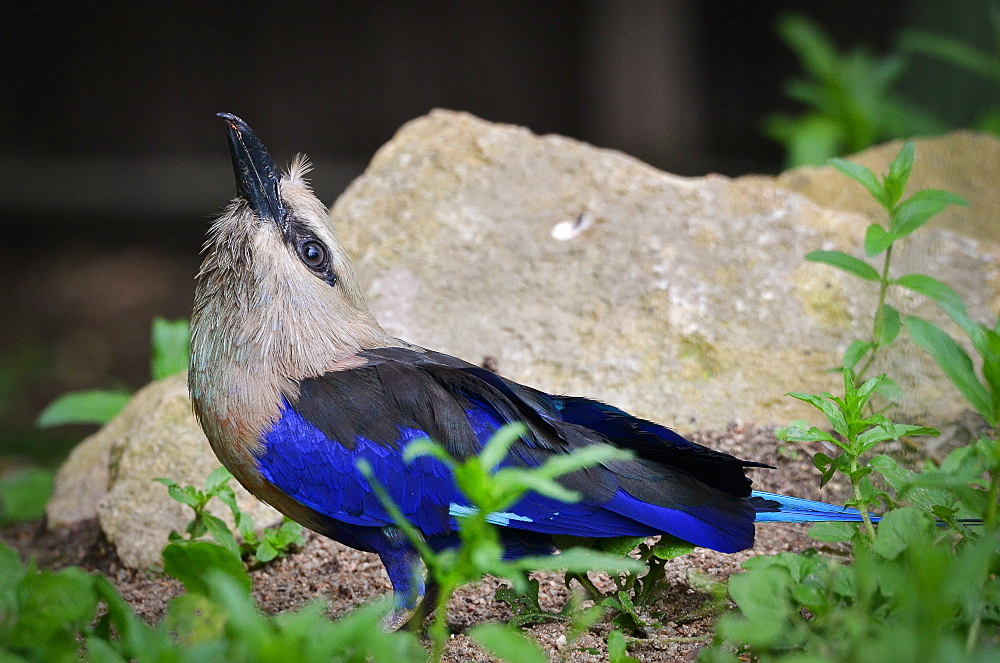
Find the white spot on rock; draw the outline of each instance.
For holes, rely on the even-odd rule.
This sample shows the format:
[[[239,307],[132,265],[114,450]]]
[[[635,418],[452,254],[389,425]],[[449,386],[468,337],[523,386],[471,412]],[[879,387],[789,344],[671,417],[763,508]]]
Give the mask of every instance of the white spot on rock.
[[[555,240],[566,241],[575,238],[592,225],[594,220],[593,215],[587,212],[582,212],[575,219],[562,221],[554,225],[551,231],[551,235]]]

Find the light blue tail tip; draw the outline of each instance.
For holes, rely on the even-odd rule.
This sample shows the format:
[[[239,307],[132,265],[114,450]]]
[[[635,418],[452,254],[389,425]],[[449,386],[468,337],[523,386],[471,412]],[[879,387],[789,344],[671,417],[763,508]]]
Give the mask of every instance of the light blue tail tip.
[[[827,522],[831,521],[858,522],[862,520],[861,513],[856,509],[849,507],[828,504],[822,502],[761,491],[753,491],[751,497],[777,504],[777,508],[772,504],[756,504],[758,510],[755,517],[755,522]],[[880,517],[870,514],[871,521],[878,521]]]

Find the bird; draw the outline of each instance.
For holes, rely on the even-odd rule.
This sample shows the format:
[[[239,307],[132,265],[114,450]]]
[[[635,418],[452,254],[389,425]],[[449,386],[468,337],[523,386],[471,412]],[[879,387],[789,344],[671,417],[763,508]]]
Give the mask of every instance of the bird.
[[[404,461],[404,450],[411,441],[429,437],[458,459],[474,456],[503,425],[520,422],[524,428],[503,463],[528,468],[589,445],[608,445],[632,453],[561,477],[561,484],[580,493],[580,501],[566,504],[530,491],[501,514],[492,514],[507,557],[558,553],[553,537],[673,536],[696,546],[727,553],[753,547],[756,522],[861,521],[861,514],[852,508],[753,490],[746,469],[770,467],[697,444],[671,429],[595,399],[545,393],[455,357],[409,343],[386,332],[373,315],[328,213],[305,179],[312,166],[299,154],[284,174],[246,122],[231,113],[219,113],[226,124],[238,194],[209,228],[196,284],[192,316],[188,386],[195,413],[217,458],[250,493],[317,533],[380,557],[393,589],[392,628],[404,623],[432,587],[414,570],[419,557],[358,468],[361,460],[433,551],[456,546],[458,522],[471,511],[449,468],[431,456]]]

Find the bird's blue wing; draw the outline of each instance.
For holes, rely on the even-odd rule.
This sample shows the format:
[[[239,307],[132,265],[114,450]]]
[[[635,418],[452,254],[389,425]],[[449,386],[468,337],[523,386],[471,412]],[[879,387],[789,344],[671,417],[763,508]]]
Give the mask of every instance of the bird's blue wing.
[[[402,450],[409,441],[428,437],[423,430],[400,427],[391,447],[359,435],[346,444],[332,439],[287,402],[279,419],[264,436],[264,452],[258,460],[261,476],[298,502],[334,520],[352,525],[382,527],[393,522],[356,464],[363,459],[370,465],[374,479],[384,486],[407,518],[428,534],[438,534],[450,531],[448,507],[456,492],[448,470],[441,462],[429,457],[421,457],[408,464],[403,461]]]

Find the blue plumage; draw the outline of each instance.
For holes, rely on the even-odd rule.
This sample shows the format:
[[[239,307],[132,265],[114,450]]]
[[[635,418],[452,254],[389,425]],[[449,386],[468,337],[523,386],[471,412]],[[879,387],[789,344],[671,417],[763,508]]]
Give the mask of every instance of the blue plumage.
[[[357,468],[365,459],[379,482],[434,550],[456,545],[457,522],[472,513],[446,466],[430,456],[404,463],[402,450],[414,439],[430,437],[459,459],[478,453],[493,434],[507,423],[521,422],[527,430],[512,446],[504,465],[531,467],[589,445],[609,445],[631,451],[632,459],[610,461],[563,476],[560,481],[583,497],[571,505],[532,492],[489,520],[501,527],[501,541],[508,556],[554,552],[553,536],[601,537],[670,534],[693,544],[729,553],[753,545],[755,521],[860,520],[858,511],[752,490],[745,469],[764,466],[695,444],[669,428],[592,399],[546,394],[456,358],[414,346],[385,333],[367,308],[345,253],[321,205],[301,178],[307,167],[299,160],[284,178],[250,128],[236,116],[225,115],[240,196],[213,226],[198,279],[192,325],[189,385],[196,413],[216,454],[245,487],[289,516],[347,545],[377,553],[384,563],[400,607],[414,607],[424,591],[423,581],[413,571],[418,558]]]

